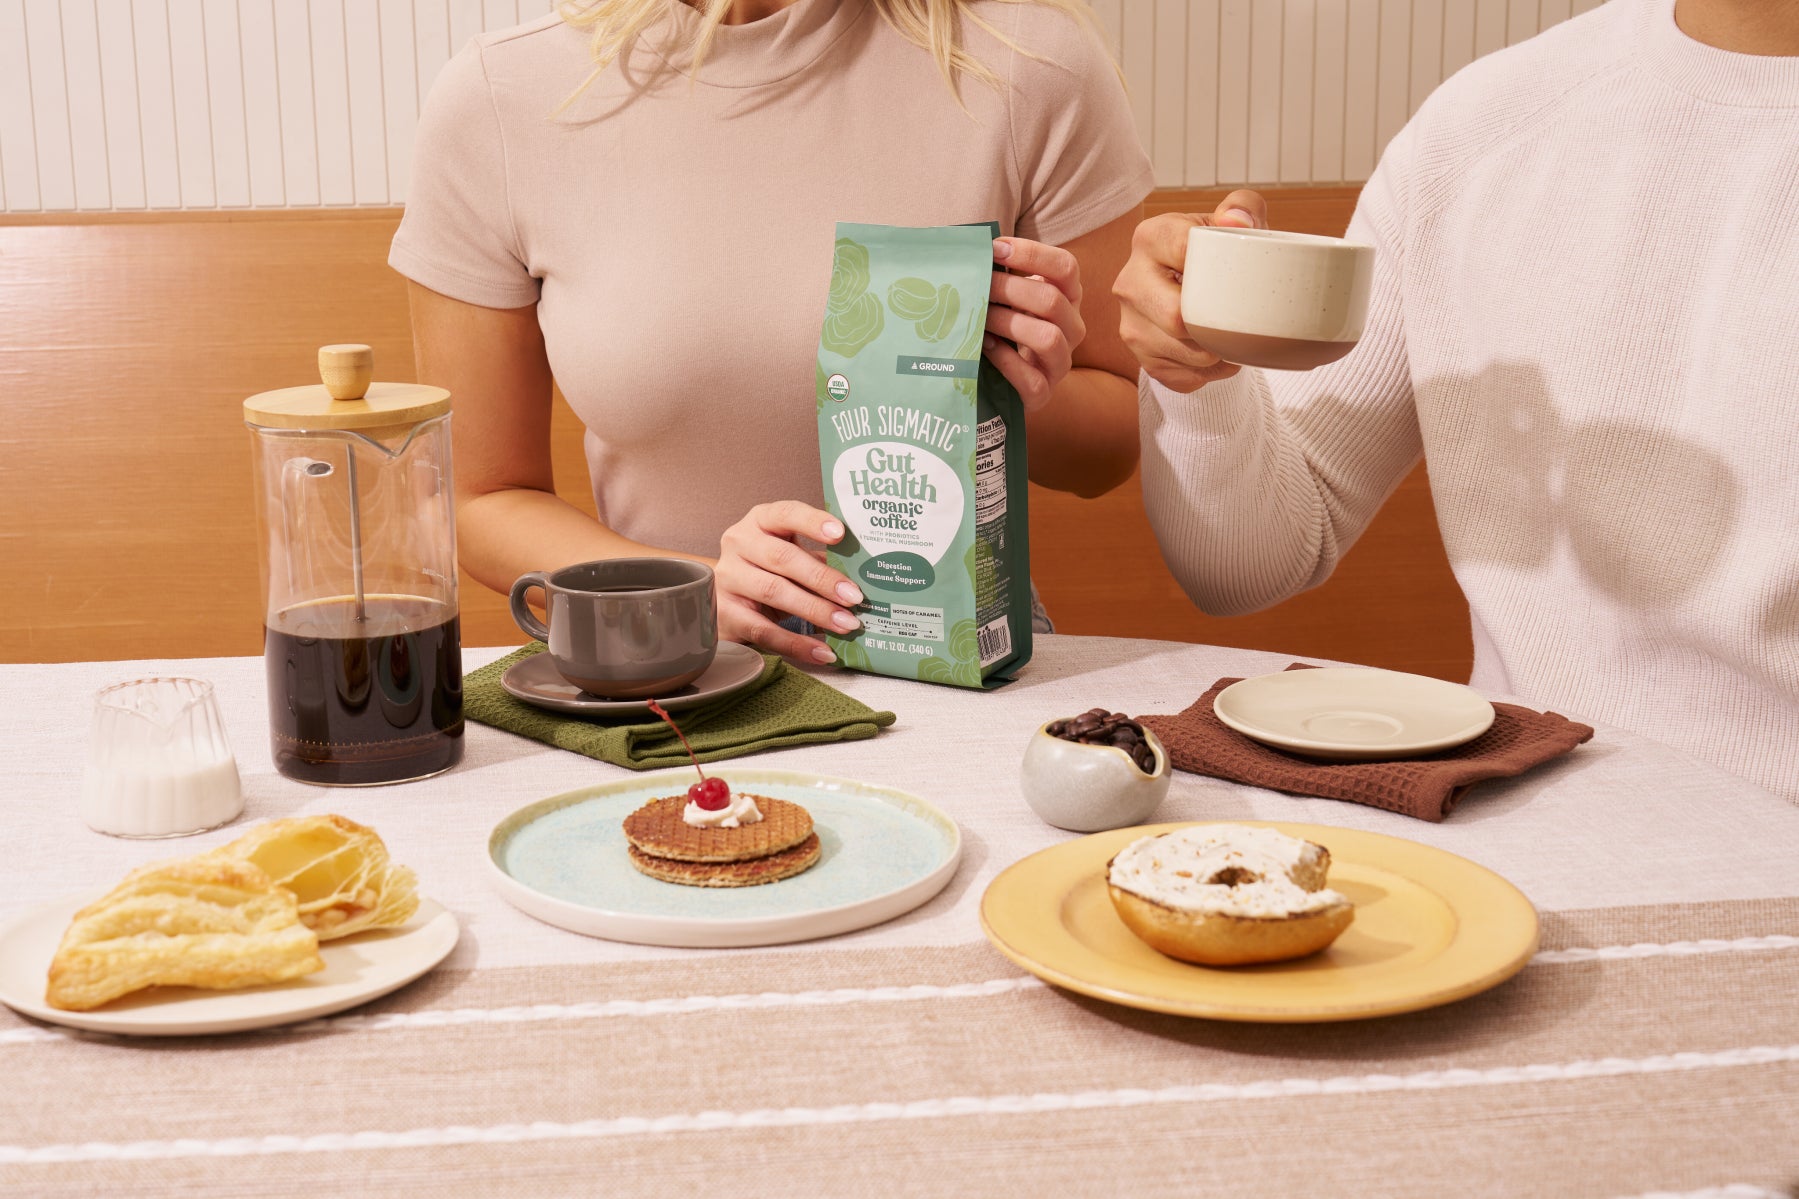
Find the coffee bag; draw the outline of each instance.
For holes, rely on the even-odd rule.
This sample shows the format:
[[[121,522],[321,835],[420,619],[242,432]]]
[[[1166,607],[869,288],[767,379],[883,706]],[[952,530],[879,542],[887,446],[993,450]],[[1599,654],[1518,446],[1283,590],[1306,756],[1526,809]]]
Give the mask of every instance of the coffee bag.
[[[826,505],[845,525],[846,535],[827,557],[863,589],[862,628],[849,636],[826,634],[826,641],[846,666],[881,674],[980,689],[1006,681],[1032,656],[1024,411],[1015,389],[982,354],[996,228],[988,225],[917,228],[838,224],[829,297],[820,338],[816,377],[819,443]]]

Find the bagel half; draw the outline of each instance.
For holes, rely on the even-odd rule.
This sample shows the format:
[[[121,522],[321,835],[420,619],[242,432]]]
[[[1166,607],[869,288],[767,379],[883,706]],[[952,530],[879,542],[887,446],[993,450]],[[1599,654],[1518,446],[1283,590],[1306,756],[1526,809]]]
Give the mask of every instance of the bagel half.
[[[1219,824],[1190,826],[1130,843],[1106,864],[1108,894],[1121,920],[1134,935],[1166,956],[1200,965],[1225,966],[1290,960],[1314,954],[1331,944],[1354,920],[1354,906],[1341,894],[1326,889],[1330,855],[1325,847],[1263,827]]]
[[[1141,897],[1108,883],[1108,893],[1121,919],[1133,934],[1163,954],[1186,962],[1214,966],[1239,965],[1295,959],[1317,953],[1331,944],[1353,921],[1353,905],[1347,901],[1315,911],[1279,917],[1246,917],[1170,907]]]

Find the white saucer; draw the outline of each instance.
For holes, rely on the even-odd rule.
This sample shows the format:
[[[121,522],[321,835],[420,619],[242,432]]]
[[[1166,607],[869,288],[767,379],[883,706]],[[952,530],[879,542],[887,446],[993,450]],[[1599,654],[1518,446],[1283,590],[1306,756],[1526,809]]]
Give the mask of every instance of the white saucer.
[[[1298,754],[1334,760],[1375,760],[1419,756],[1463,744],[1485,733],[1496,717],[1492,704],[1469,687],[1425,676],[1370,668],[1351,667],[1292,670],[1244,679],[1218,693],[1213,708],[1221,722],[1251,739]]]
[[[338,1012],[396,990],[432,969],[450,953],[460,936],[456,918],[435,901],[422,898],[414,917],[398,929],[373,930],[320,945],[326,969],[291,981],[229,991],[213,991],[189,988],[153,988],[127,995],[93,1011],[72,1012],[53,1008],[45,1001],[46,972],[73,914],[99,896],[89,895],[37,908],[0,930],[0,1002],[29,1017],[74,1028],[110,1033],[155,1036],[188,1036],[242,1032],[297,1022]]]
[[[596,697],[565,680],[557,671],[548,652],[540,652],[511,665],[499,679],[504,690],[521,701],[545,709],[585,716],[621,716],[648,713],[647,699],[612,700]],[[753,684],[759,678],[766,663],[755,649],[735,642],[720,642],[713,662],[697,679],[668,696],[655,698],[670,712],[689,708],[731,695]]]

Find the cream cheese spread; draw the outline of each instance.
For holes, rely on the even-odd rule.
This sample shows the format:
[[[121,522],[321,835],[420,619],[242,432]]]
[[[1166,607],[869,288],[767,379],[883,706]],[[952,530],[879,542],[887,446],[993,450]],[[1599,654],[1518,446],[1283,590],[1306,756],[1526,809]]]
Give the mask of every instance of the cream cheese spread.
[[[683,821],[690,826],[734,828],[759,822],[764,819],[752,796],[739,792],[733,792],[726,807],[715,810],[708,810],[689,800],[683,810]]]
[[[1171,908],[1250,918],[1275,918],[1317,911],[1347,902],[1341,893],[1328,889],[1308,892],[1293,881],[1292,871],[1304,862],[1316,861],[1318,851],[1305,841],[1269,829],[1235,825],[1205,825],[1138,840],[1116,855],[1109,866],[1108,881],[1117,888]]]

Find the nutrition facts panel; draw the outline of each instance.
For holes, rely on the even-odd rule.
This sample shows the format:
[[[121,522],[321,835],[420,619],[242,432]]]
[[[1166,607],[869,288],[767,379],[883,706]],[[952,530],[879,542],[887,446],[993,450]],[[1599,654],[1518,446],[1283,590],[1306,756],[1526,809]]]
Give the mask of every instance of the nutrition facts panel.
[[[975,491],[976,525],[985,525],[1003,517],[1007,509],[1007,495],[1005,473],[1005,444],[1006,430],[1003,418],[995,416],[977,425],[976,434]]]

